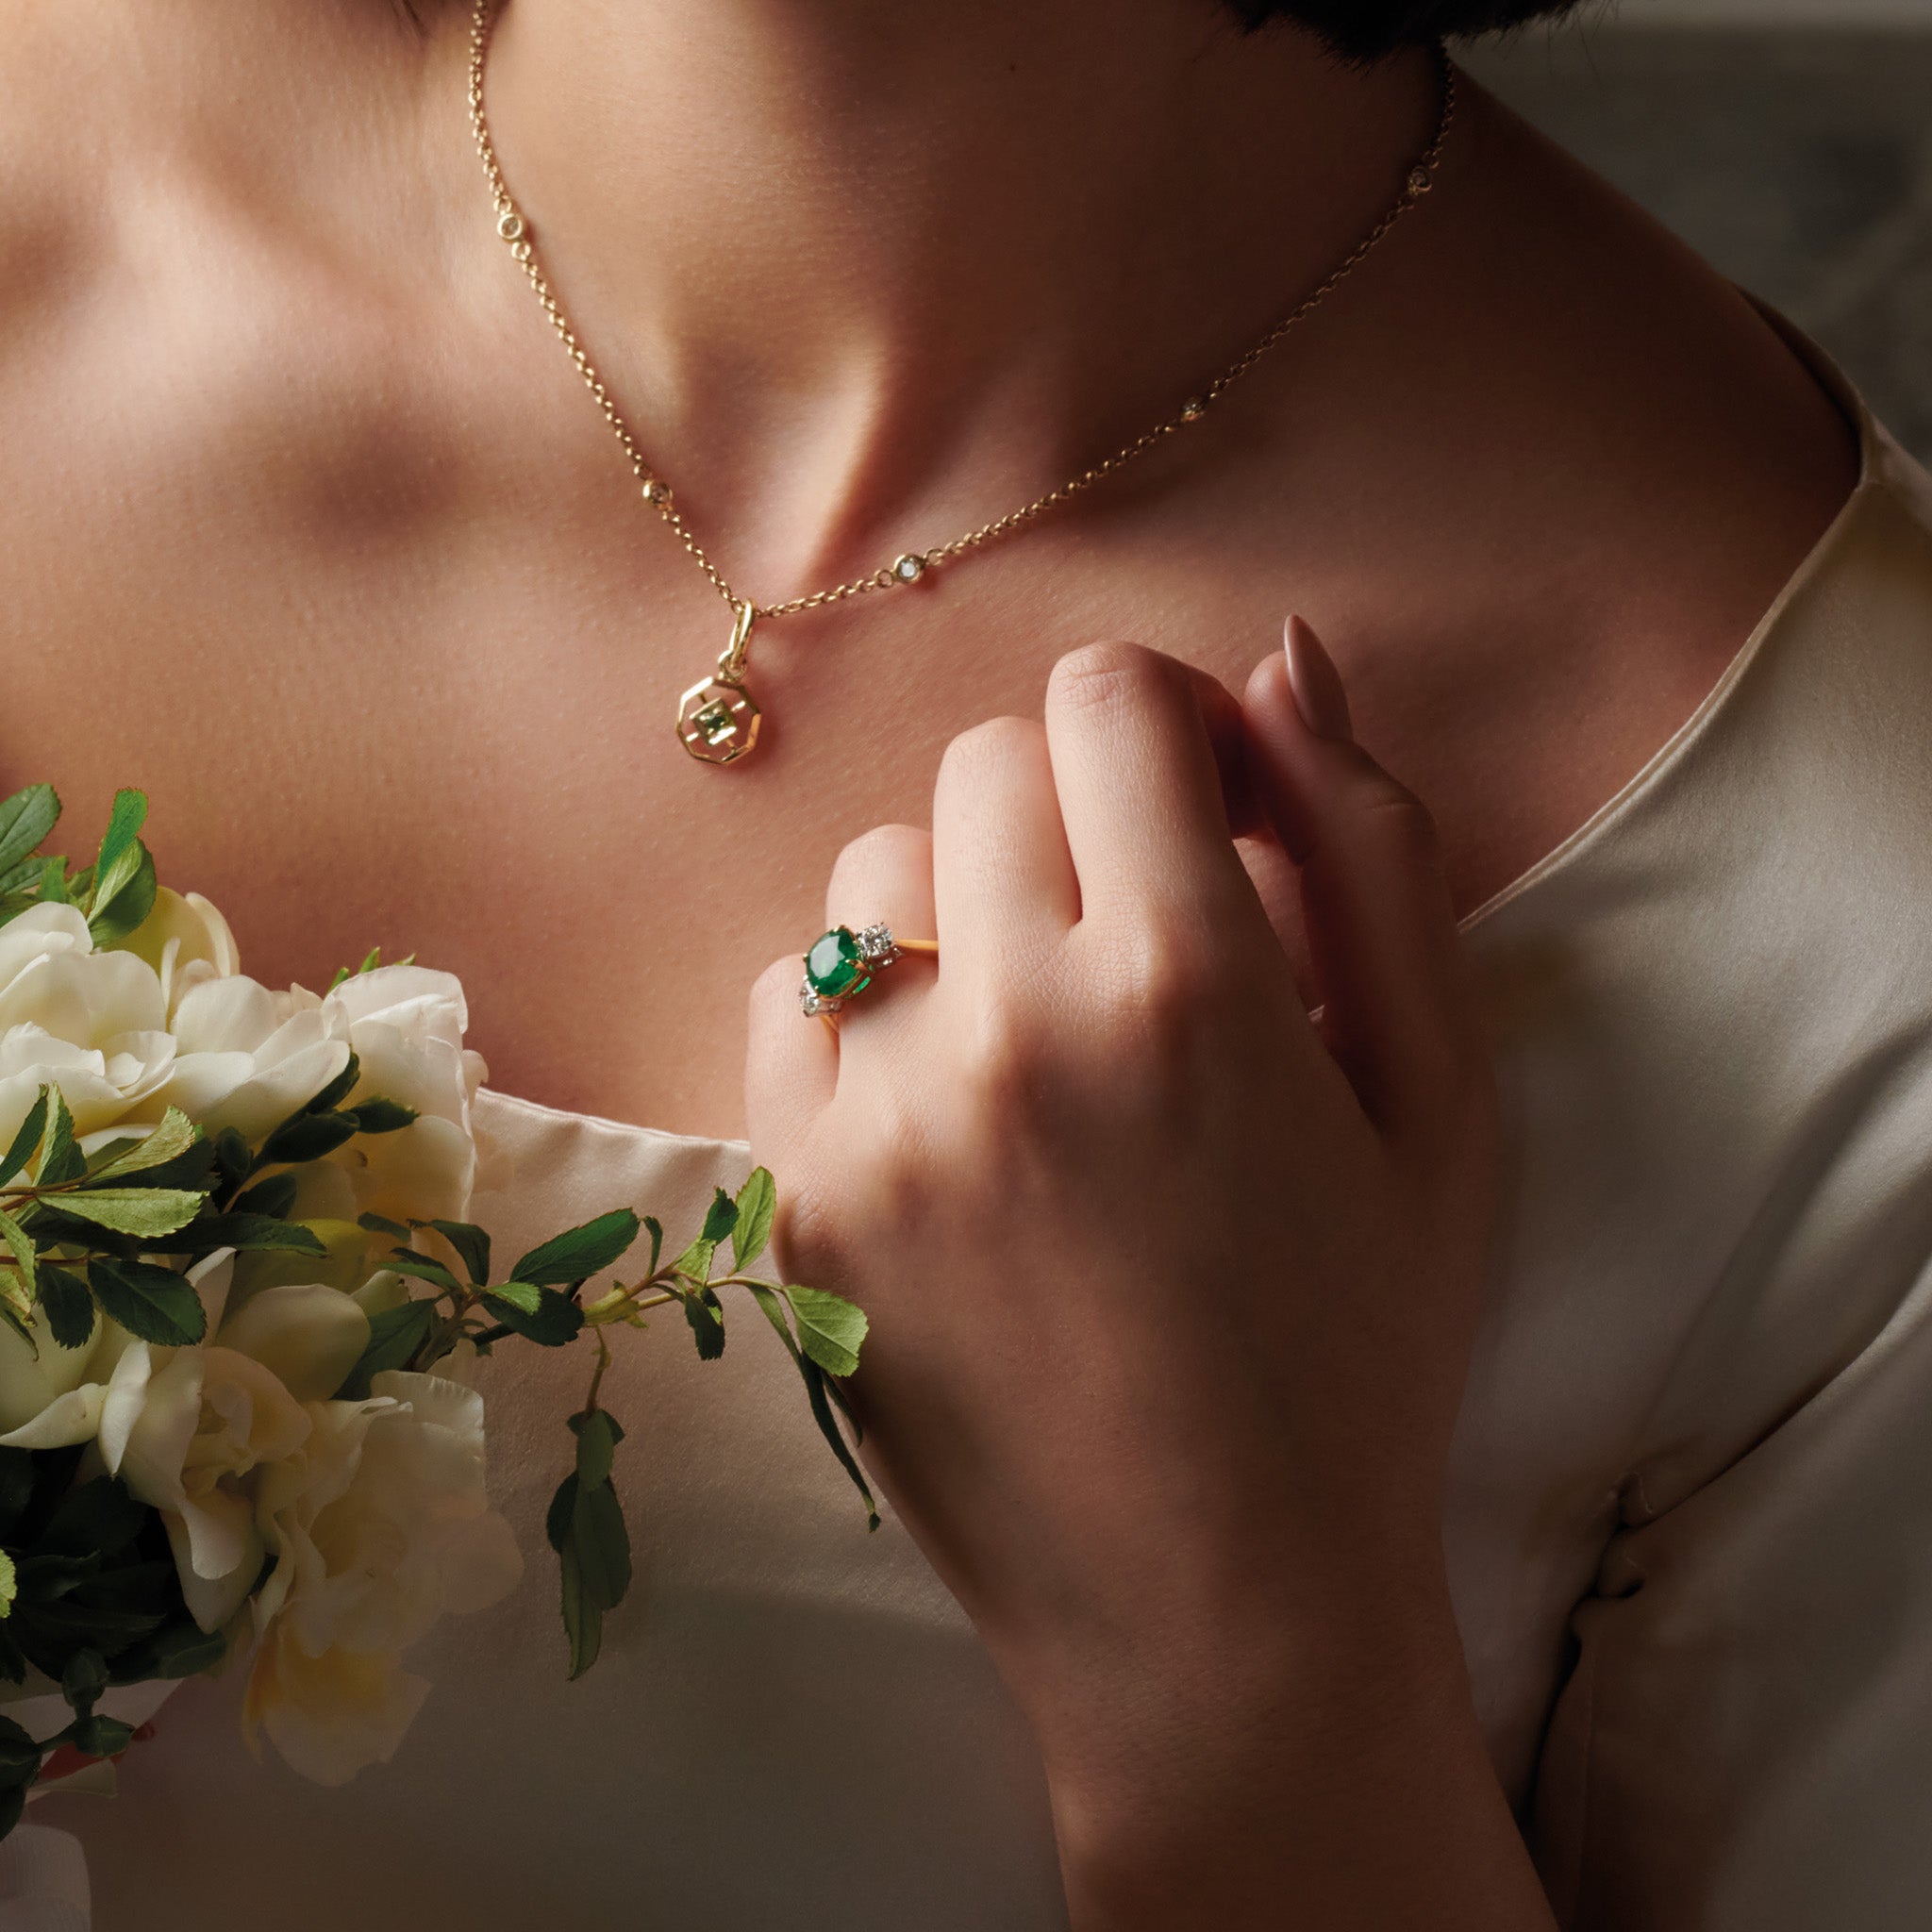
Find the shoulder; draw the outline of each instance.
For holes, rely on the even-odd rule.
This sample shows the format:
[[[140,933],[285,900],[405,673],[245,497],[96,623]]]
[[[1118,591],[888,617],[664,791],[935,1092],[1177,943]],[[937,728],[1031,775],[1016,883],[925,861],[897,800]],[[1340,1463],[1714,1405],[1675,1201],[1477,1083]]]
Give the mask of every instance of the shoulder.
[[[436,307],[428,275],[451,176],[425,168],[424,154],[460,153],[460,75],[443,72],[456,49],[447,32],[425,36],[386,0],[261,0],[242,9],[189,0],[163,8],[130,0],[81,8],[30,5],[8,9],[7,58],[0,62],[0,575],[14,610],[16,660],[42,660],[77,637],[131,641],[165,584],[192,570],[212,589],[223,566],[208,528],[292,529],[381,451],[384,421],[399,416],[394,344],[413,335],[408,304]],[[431,110],[442,116],[433,144],[423,132]]]
[[[384,0],[265,0],[243,10],[192,3],[159,8],[132,0],[106,0],[98,7],[29,6],[9,10],[8,57],[0,66],[0,396],[15,424],[60,419],[73,430],[111,407],[136,434],[154,409],[232,358],[240,338],[354,282],[325,270],[357,258],[358,235],[409,219],[407,194],[430,44]]]

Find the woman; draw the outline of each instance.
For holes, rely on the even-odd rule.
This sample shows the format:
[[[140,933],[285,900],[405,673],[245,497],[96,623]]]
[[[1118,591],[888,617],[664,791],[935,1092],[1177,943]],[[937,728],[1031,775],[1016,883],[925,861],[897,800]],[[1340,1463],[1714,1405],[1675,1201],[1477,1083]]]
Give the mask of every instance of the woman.
[[[791,1201],[787,1261],[874,1309],[862,1401],[896,1519],[868,1542],[755,1341],[703,1374],[645,1350],[612,1401],[653,1570],[586,1687],[562,1688],[545,1579],[427,1660],[438,1689],[397,1762],[326,1799],[235,1763],[223,1698],[194,1689],[88,1835],[105,1923],[337,1922],[961,1927],[1318,1924],[1792,1926],[1920,1924],[1932,1885],[1903,1839],[1926,1747],[1921,1321],[1932,1104],[1924,970],[1924,482],[1802,348],[1623,202],[1463,81],[1449,118],[1433,38],[1550,8],[1078,0],[906,8],[884,0],[518,0],[484,19],[489,177],[470,144],[471,20],[435,8],[406,28],[376,0],[138,8],[18,18],[0,87],[8,770],[92,801],[134,775],[153,792],[169,868],[228,907],[263,977],[399,942],[464,974],[498,1085],[486,1114],[518,1176],[478,1217],[513,1230],[613,1195],[690,1207],[742,1171],[738,998],[751,961],[789,955],[753,999],[749,1125]],[[1163,422],[1186,425],[1073,504],[900,587],[752,625],[755,756],[706,770],[670,713],[719,654],[731,615],[656,517],[508,249],[538,265],[640,453],[741,605],[787,602],[982,528]],[[798,1018],[796,956],[824,919],[940,939],[940,972],[907,959],[826,1031]],[[491,1393],[508,1506],[535,1541],[558,1394],[537,1380]],[[1187,400],[1352,260],[1276,350],[1202,410]]]

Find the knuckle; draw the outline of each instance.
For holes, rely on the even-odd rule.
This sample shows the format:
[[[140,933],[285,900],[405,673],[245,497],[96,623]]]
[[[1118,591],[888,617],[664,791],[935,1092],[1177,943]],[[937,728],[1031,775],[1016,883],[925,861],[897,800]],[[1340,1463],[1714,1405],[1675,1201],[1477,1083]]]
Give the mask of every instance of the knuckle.
[[[918,828],[901,824],[889,824],[874,827],[844,844],[832,868],[834,879],[851,876],[869,877],[881,873],[908,855],[925,851],[929,836]]]
[[[1198,1038],[1216,1002],[1218,970],[1194,932],[1152,920],[1137,929],[1130,943],[1109,947],[1098,976],[1098,991],[1106,1037],[1139,1053],[1167,1058]]]
[[[977,1017],[962,1057],[971,1112],[976,1120],[1012,1127],[1032,1120],[1038,1111],[1054,1054],[1050,1030],[1029,1008],[1015,1002],[994,1004]]]
[[[1439,845],[1439,832],[1434,817],[1419,797],[1387,774],[1378,773],[1365,787],[1360,808],[1364,820],[1374,827],[1379,836],[1400,850],[1419,856],[1433,856]]]
[[[941,762],[941,768],[969,773],[1006,761],[1015,751],[1030,751],[1041,729],[1036,722],[1010,715],[991,717],[957,735],[949,743]]]
[[[1060,658],[1049,679],[1047,698],[1048,707],[1074,710],[1086,710],[1131,697],[1160,686],[1171,674],[1170,661],[1147,647],[1127,641],[1101,641],[1083,646]]]

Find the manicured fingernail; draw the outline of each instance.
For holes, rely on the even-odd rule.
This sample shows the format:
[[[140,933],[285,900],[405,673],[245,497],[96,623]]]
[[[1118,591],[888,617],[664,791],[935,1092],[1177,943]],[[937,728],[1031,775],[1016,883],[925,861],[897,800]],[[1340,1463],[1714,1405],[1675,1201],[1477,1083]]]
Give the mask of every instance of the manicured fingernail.
[[[1285,652],[1291,686],[1297,708],[1307,727],[1319,737],[1347,741],[1352,740],[1352,723],[1344,687],[1335,665],[1313,629],[1299,615],[1291,615],[1285,625]]]

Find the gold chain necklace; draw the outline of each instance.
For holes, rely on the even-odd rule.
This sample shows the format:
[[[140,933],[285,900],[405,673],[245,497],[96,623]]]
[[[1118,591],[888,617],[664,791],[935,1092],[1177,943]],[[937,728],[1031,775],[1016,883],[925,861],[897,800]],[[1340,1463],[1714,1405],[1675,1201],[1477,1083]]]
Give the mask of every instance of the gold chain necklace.
[[[1023,528],[1206,416],[1210,407],[1334,291],[1432,187],[1457,108],[1455,70],[1439,46],[1440,108],[1432,138],[1407,175],[1401,192],[1342,261],[1250,349],[1181,404],[1176,412],[1072,479],[978,528],[925,551],[909,551],[871,574],[765,607],[739,594],[693,535],[665,482],[650,463],[569,320],[537,257],[528,222],[510,194],[490,132],[484,101],[485,62],[495,18],[495,0],[474,0],[467,98],[472,128],[491,192],[497,233],[522,267],[536,296],[628,460],[645,503],[656,509],[734,613],[730,640],[712,675],[685,691],[680,699],[675,730],[687,753],[704,763],[724,767],[745,758],[758,743],[761,714],[744,681],[754,624],[918,582],[934,570]]]

